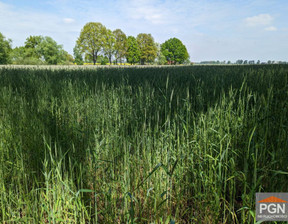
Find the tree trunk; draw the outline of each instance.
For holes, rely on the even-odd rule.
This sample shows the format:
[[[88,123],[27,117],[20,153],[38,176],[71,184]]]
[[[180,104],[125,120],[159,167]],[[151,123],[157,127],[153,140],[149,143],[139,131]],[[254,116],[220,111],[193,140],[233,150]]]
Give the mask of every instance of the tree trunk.
[[[96,65],[98,54],[97,56],[98,52],[94,52],[93,55],[93,61],[94,65]]]
[[[110,54],[109,59],[110,65],[112,65],[112,56]]]
[[[93,64],[96,65],[97,58],[95,54],[93,56]]]

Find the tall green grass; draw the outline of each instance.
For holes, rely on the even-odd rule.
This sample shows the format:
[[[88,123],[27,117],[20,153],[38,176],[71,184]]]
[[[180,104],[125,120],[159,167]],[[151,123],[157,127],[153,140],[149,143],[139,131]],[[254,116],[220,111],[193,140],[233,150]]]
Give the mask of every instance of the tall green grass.
[[[288,192],[288,100],[288,67],[284,65],[272,65],[270,66],[219,66],[102,68],[94,69],[56,69],[32,67],[0,67],[0,222],[7,223],[255,223],[255,192]]]

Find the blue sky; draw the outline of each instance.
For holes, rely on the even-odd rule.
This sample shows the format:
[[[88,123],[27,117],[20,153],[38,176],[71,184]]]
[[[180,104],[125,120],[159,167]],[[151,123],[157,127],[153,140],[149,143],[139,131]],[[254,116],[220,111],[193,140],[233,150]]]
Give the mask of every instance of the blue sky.
[[[0,0],[0,32],[13,41],[13,47],[24,45],[25,39],[30,35],[37,35],[50,36],[63,46],[69,53],[73,53],[73,48],[83,26],[88,22],[100,22],[108,28],[112,30],[119,28],[129,35],[136,36],[140,33],[151,33],[157,43],[162,43],[169,38],[178,37],[187,47],[191,61],[197,62],[208,60],[234,61],[238,59],[257,60],[265,61],[274,60],[288,61],[288,0],[282,0],[182,0],[85,0],[81,1],[73,0]]]

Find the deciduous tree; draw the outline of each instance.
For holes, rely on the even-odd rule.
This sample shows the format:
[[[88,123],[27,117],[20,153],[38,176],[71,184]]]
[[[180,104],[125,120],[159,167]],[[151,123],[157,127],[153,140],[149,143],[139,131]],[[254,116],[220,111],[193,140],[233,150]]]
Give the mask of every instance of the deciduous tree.
[[[36,36],[31,36],[26,39],[24,47],[16,47],[11,54],[13,63],[16,64],[72,64],[72,56],[68,54],[68,52],[63,49],[62,45],[58,45],[57,42],[50,37]]]
[[[101,51],[103,48],[105,41],[105,37],[104,35],[106,31],[106,28],[100,23],[92,22],[88,22],[83,28],[77,41],[77,45],[78,45],[82,53],[89,54],[92,58],[94,65],[96,64],[97,59],[98,55]]]
[[[12,52],[11,53],[11,59],[13,64],[17,64],[24,65],[28,64],[31,65],[38,65],[45,64],[45,61],[40,59],[41,58],[35,57],[30,56],[33,54],[34,50],[31,48],[26,48],[23,46],[18,47],[14,48]]]
[[[104,45],[103,49],[104,53],[108,58],[111,66],[112,63],[112,57],[116,51],[115,47],[116,39],[114,33],[109,29],[107,29],[104,35]]]
[[[127,37],[125,33],[120,29],[117,29],[113,31],[113,35],[114,34],[116,40],[115,45],[115,58],[116,64],[120,59],[120,64],[123,57],[124,59],[127,49]]]
[[[170,64],[174,64],[178,63],[181,64],[190,57],[187,51],[186,47],[179,39],[175,38],[172,38],[168,40],[161,45],[161,51],[166,58],[166,59]]]
[[[40,52],[44,59],[48,64],[55,64],[59,63],[64,60],[63,55],[64,57],[62,46],[57,44],[57,42],[50,37],[44,37],[40,44],[39,43]]]
[[[0,34],[0,64],[8,64],[10,60],[9,55],[10,57],[10,53],[12,49],[11,44],[12,41],[8,39],[8,41],[4,36],[4,34],[3,36],[1,32]]]
[[[159,65],[163,65],[166,64],[167,60],[166,62],[166,58],[161,51],[161,45],[158,43],[156,43],[157,51],[156,63]]]
[[[26,52],[25,57],[31,57],[39,59],[41,58],[40,45],[44,38],[43,36],[30,36],[26,39],[25,44]]]
[[[141,54],[139,46],[137,41],[135,37],[132,36],[128,36],[127,41],[127,47],[126,56],[127,62],[132,63],[130,64],[135,64],[135,63],[139,62]]]
[[[83,56],[80,49],[79,48],[77,44],[73,49],[74,58],[74,62],[78,65],[83,65],[84,61],[83,60]]]
[[[243,60],[241,59],[240,59],[236,61],[236,64],[241,64],[239,65],[243,64]]]
[[[137,40],[140,50],[141,54],[140,57],[140,61],[142,65],[146,63],[144,62],[153,62],[157,56],[157,48],[153,38],[151,34],[150,34],[141,33],[137,35]]]

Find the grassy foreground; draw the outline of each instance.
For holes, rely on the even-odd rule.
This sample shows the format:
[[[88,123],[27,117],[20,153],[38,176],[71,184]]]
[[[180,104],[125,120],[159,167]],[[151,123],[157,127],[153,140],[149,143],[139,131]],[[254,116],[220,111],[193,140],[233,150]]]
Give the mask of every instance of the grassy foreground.
[[[288,192],[288,66],[282,65],[264,66],[211,66],[169,67],[75,69],[23,68],[0,68],[0,223],[6,223],[254,223],[255,209],[255,192]]]

